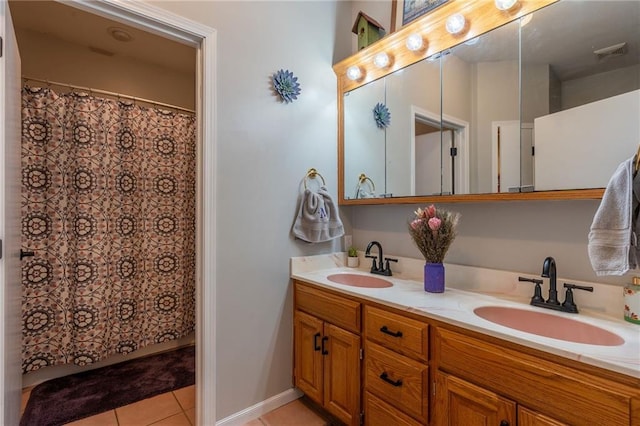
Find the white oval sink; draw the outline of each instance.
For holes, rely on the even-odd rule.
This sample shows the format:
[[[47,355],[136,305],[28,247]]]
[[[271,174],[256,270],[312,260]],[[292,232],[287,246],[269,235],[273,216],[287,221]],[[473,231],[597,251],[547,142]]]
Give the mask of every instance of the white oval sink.
[[[356,287],[371,288],[383,288],[392,287],[393,285],[390,281],[372,276],[348,273],[338,273],[327,276],[327,280],[337,283]]]
[[[624,339],[616,334],[596,326],[575,320],[541,312],[510,307],[492,306],[484,306],[474,309],[474,313],[481,318],[500,325],[521,331],[537,335],[570,342],[604,346],[618,346],[624,344]]]

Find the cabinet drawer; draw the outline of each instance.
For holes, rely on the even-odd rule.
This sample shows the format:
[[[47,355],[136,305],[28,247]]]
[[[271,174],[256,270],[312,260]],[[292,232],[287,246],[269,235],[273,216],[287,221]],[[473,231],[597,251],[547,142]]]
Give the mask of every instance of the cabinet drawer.
[[[334,295],[312,287],[299,282],[295,280],[295,286],[294,299],[297,309],[304,311],[324,320],[348,330],[359,334],[361,330],[361,304],[357,302]]]
[[[385,347],[422,361],[427,361],[428,351],[428,324],[393,313],[369,306],[365,306],[364,327],[365,337]]]
[[[399,409],[426,423],[428,414],[428,369],[426,365],[384,348],[367,340],[365,346],[365,389]]]
[[[541,414],[547,414],[558,421],[574,425],[629,425],[634,396],[637,397],[638,391],[624,385],[530,355],[445,329],[438,328],[436,332],[435,351],[437,364],[440,369],[511,399]]]
[[[424,424],[419,422],[368,392],[365,392],[364,401],[364,422],[365,426],[387,426],[391,425],[402,426],[420,426]]]

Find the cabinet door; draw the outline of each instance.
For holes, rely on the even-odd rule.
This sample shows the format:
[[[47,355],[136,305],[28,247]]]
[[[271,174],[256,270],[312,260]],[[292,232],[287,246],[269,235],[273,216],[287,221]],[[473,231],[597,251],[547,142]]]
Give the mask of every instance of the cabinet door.
[[[518,426],[568,426],[567,424],[555,420],[551,418],[523,407],[518,407]]]
[[[361,376],[360,371],[360,337],[352,333],[325,322],[323,348],[325,353],[324,370],[324,405],[327,410],[348,425],[359,425]]]
[[[515,426],[516,412],[516,404],[512,401],[455,377],[438,371],[436,375],[436,404],[435,411],[438,426]]]
[[[321,351],[321,342],[323,334],[323,322],[312,316],[299,311],[295,311],[294,320],[294,367],[295,385],[310,398],[320,404],[323,404],[323,357]]]

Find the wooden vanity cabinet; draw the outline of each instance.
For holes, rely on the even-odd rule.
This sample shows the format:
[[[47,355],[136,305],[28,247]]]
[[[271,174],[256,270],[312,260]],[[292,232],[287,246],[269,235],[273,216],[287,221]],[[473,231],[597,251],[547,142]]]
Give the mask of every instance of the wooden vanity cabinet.
[[[296,387],[347,425],[359,425],[364,414],[364,424],[371,426],[478,426],[580,426],[585,425],[640,426],[640,380],[578,362],[554,357],[548,353],[417,315],[411,314],[370,301],[294,281],[294,378]]]
[[[518,350],[447,328],[435,327],[433,362],[437,365],[434,414],[436,426],[455,425],[469,426],[491,424],[506,426],[517,424],[523,426],[596,425],[618,426],[640,425],[640,391],[637,386],[628,385],[572,367],[555,363],[536,355],[536,351],[526,349]]]
[[[385,423],[378,417],[381,411],[403,420],[404,424],[428,424],[428,390],[429,386],[428,363],[428,324],[387,310],[365,305],[364,310],[364,335],[365,339],[364,362],[364,419],[365,425],[381,425]]]
[[[360,425],[361,382],[360,367],[361,351],[360,324],[361,310],[360,303],[319,290],[296,281],[294,293],[295,306],[294,317],[294,378],[295,386],[337,418],[348,425]]]

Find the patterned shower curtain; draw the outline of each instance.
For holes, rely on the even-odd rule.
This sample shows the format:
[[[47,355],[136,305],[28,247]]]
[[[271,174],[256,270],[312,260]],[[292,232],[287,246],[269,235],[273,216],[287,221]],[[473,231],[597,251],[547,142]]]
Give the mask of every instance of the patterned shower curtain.
[[[23,372],[30,372],[46,366],[62,364],[88,365],[116,353],[126,354],[153,344],[180,338],[193,331],[195,323],[195,120],[193,116],[137,105],[131,102],[105,99],[82,93],[57,94],[52,89],[24,87],[23,92],[22,168],[22,248],[36,253],[22,261],[23,306]]]

